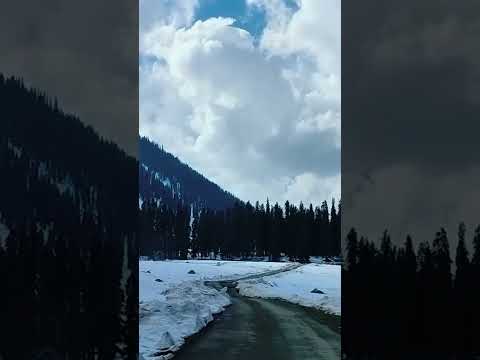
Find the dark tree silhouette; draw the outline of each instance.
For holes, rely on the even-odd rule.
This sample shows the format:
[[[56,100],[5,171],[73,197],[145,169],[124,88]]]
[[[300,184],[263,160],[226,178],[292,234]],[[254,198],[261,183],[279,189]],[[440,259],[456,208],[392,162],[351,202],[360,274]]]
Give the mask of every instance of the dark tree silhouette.
[[[475,354],[480,354],[480,346],[476,338],[479,332],[478,323],[480,312],[478,305],[478,265],[480,245],[480,227],[477,228],[473,239],[474,253],[470,261],[465,238],[465,225],[460,223],[458,233],[458,241],[455,262],[455,276],[452,280],[450,248],[446,231],[442,228],[436,235],[432,242],[421,241],[416,254],[414,250],[412,238],[408,236],[403,246],[399,248],[394,247],[387,231],[383,232],[378,250],[374,243],[363,238],[358,240],[356,231],[352,228],[346,238],[346,263],[342,270],[342,334],[347,340],[342,343],[343,356],[347,359],[422,359],[430,358],[443,359],[473,359]]]
[[[20,79],[0,76],[0,172],[2,179],[0,190],[0,227],[8,229],[1,234],[0,259],[0,355],[5,359],[26,359],[46,351],[54,352],[58,358],[79,359],[108,359],[121,358],[136,359],[138,338],[137,308],[138,304],[137,276],[138,268],[138,246],[136,241],[138,189],[137,173],[138,163],[112,143],[100,138],[91,127],[85,126],[77,117],[62,112],[56,100],[35,89],[28,89]],[[126,268],[128,276],[123,276]]]
[[[330,231],[335,226],[324,211],[310,205],[307,211],[302,203],[298,208],[287,202],[284,210],[277,202],[272,208],[268,200],[266,205],[257,202],[255,208],[249,203],[235,202],[232,208],[217,210],[202,208],[195,213],[190,204],[182,205],[178,202],[174,209],[166,203],[152,199],[143,202],[140,211],[140,256],[160,258],[180,258],[184,259],[188,256],[198,258],[211,258],[219,255],[225,259],[237,258],[248,259],[255,257],[265,257],[272,261],[278,261],[282,255],[296,261],[308,262],[310,256],[340,256],[340,231]],[[332,249],[339,249],[337,254]]]

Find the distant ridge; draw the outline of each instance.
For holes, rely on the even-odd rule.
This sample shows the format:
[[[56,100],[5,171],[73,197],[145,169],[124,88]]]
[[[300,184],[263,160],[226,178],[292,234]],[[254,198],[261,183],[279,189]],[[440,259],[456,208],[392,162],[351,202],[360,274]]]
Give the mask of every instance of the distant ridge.
[[[169,153],[157,144],[153,142],[146,137],[140,137],[139,144],[139,202],[140,206],[145,201],[154,199],[158,203],[163,203],[169,206],[175,206],[179,203],[184,206],[192,205],[194,209],[208,208],[213,209],[224,209],[232,207],[235,202],[241,202],[234,195],[224,190],[216,184],[209,180],[173,155]]]

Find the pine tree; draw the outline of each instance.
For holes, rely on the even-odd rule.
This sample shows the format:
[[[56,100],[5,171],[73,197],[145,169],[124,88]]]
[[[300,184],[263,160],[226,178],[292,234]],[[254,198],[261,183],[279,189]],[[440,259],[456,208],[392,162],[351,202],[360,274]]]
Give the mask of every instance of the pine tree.
[[[330,214],[330,220],[329,241],[329,255],[332,256],[338,255],[339,254],[335,253],[337,247],[336,243],[338,242],[337,238],[339,235],[338,231],[337,218],[337,211],[335,207],[335,199],[332,199]]]
[[[432,252],[434,264],[437,272],[441,278],[442,286],[446,289],[450,288],[451,284],[451,259],[449,249],[449,244],[446,231],[443,227],[437,234],[433,242],[433,250]]]
[[[410,235],[408,235],[403,248],[399,250],[398,256],[397,275],[396,273],[397,285],[397,290],[394,296],[403,298],[403,305],[398,312],[398,331],[399,329],[398,339],[404,339],[409,344],[415,344],[415,335],[414,331],[417,318],[416,314],[417,294],[416,288],[417,284],[417,261],[412,239]]]
[[[394,255],[391,240],[387,230],[384,231],[381,241],[380,252],[380,253],[383,259],[382,260],[384,264],[384,268],[387,269],[391,269],[391,265],[393,264]]]
[[[247,202],[245,209],[245,222],[246,238],[244,239],[245,243],[246,254],[249,259],[253,256],[255,249],[255,244],[256,236],[255,232],[256,230],[254,216],[254,209],[250,202]]]
[[[272,225],[272,217],[271,210],[269,202],[269,199],[267,198],[265,215],[264,220],[264,228],[265,250],[265,255],[269,255],[271,251],[272,233],[271,235]]]
[[[308,224],[307,220],[306,211],[303,203],[300,202],[298,214],[297,218],[298,230],[298,241],[297,246],[296,253],[300,262],[304,263],[308,262],[309,235],[308,228]]]
[[[478,269],[476,269],[478,272],[480,265],[480,224],[475,230],[473,241],[474,250],[472,258],[472,265],[476,267]]]
[[[342,210],[342,205],[341,201],[339,201],[338,208],[337,217],[336,215],[334,230],[334,254],[338,256],[339,255],[341,255],[341,226],[342,220],[341,222]]]
[[[357,237],[357,233],[353,227],[349,232],[347,236],[347,244],[346,248],[347,252],[347,265],[351,271],[355,271],[353,270],[357,264],[359,253],[358,242]]]
[[[419,344],[426,344],[431,343],[434,336],[431,333],[432,322],[438,314],[436,314],[432,307],[432,302],[435,301],[435,296],[432,285],[434,278],[434,268],[432,251],[428,242],[421,242],[417,251],[419,266],[419,270],[417,288],[418,306],[417,315],[418,319],[416,329],[417,334],[416,334]]]
[[[475,230],[473,241],[473,252],[471,264],[471,276],[469,282],[469,287],[471,291],[472,327],[472,333],[475,338],[480,332],[480,310],[479,306],[480,302],[480,287],[478,286],[478,282],[480,278],[480,225],[478,225]],[[473,343],[476,344],[476,351],[480,353],[480,346],[477,341]]]
[[[330,240],[331,233],[330,232],[330,218],[328,206],[327,202],[323,201],[320,209],[319,230],[320,238],[321,242],[320,247],[320,254],[324,255],[328,255]]]
[[[469,269],[469,263],[468,252],[466,248],[465,241],[465,232],[466,230],[465,225],[462,221],[459,226],[458,233],[458,243],[456,251],[456,260],[455,262],[456,266],[455,287],[457,290],[465,288],[465,282],[467,281]]]
[[[432,293],[436,301],[431,305],[434,316],[432,316],[432,327],[431,331],[432,335],[437,342],[440,350],[445,351],[450,347],[449,336],[440,328],[443,326],[453,327],[452,320],[452,315],[444,312],[444,309],[451,308],[452,295],[451,297],[452,288],[451,261],[447,233],[443,227],[437,234],[432,244],[432,253],[434,269],[433,286]],[[443,313],[442,318],[438,315]]]
[[[455,305],[457,312],[455,324],[457,329],[456,336],[457,345],[459,350],[468,351],[471,349],[472,335],[471,337],[472,329],[472,308],[471,295],[469,289],[471,279],[470,276],[470,264],[465,243],[465,236],[466,228],[463,222],[459,224],[458,233],[458,243],[456,251],[456,257],[455,261],[456,267],[455,283],[454,287],[455,293]]]
[[[306,215],[307,218],[306,218],[308,230],[308,255],[315,255],[317,237],[315,225],[315,213],[313,207],[313,206],[310,202],[309,208]]]
[[[192,224],[191,240],[190,243],[191,243],[192,255],[194,257],[196,257],[199,251],[198,232],[198,225],[199,221],[197,217],[194,217]]]
[[[416,273],[417,265],[416,257],[413,246],[413,242],[411,237],[412,236],[408,235],[404,246],[405,248],[405,261],[406,269],[408,269],[409,273],[414,275]]]

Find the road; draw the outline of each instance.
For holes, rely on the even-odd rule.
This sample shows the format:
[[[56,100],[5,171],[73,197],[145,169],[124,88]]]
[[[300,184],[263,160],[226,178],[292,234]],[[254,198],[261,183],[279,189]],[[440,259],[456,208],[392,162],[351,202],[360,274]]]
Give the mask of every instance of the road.
[[[195,336],[176,354],[175,359],[180,360],[222,359],[227,360],[241,359],[256,360],[266,360],[270,359],[283,360],[321,360],[340,359],[340,337],[339,332],[340,320],[338,316],[329,315],[317,310],[306,308],[278,300],[272,300],[242,297],[237,294],[234,288],[235,282],[210,282],[209,285],[217,287],[229,286],[229,292],[232,296],[232,304],[204,330]]]

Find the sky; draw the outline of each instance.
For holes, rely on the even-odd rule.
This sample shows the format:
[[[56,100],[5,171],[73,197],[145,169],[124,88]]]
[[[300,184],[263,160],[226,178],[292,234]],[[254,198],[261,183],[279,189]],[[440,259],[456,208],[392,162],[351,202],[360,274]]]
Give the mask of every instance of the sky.
[[[480,28],[479,3],[474,1],[454,2],[442,0],[387,2],[380,0],[368,0],[361,2],[352,2],[342,9],[343,56],[342,67],[342,203],[344,232],[354,225],[360,233],[374,240],[379,239],[383,230],[388,229],[396,243],[403,242],[409,233],[415,241],[432,240],[440,227],[445,227],[452,243],[456,245],[458,223],[463,220],[467,226],[467,237],[469,245],[475,228],[480,222],[478,207],[480,200],[477,181],[480,175],[478,135],[480,131],[478,117],[480,106],[480,49],[477,35]]]
[[[299,202],[320,204],[323,200],[340,199],[340,130],[341,126],[340,77],[340,2],[336,0],[234,0],[230,1],[214,0],[140,0],[140,121],[139,132],[159,144],[208,178],[244,201]]]

